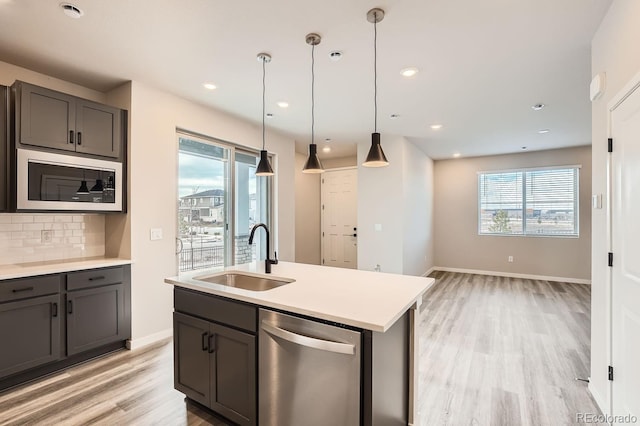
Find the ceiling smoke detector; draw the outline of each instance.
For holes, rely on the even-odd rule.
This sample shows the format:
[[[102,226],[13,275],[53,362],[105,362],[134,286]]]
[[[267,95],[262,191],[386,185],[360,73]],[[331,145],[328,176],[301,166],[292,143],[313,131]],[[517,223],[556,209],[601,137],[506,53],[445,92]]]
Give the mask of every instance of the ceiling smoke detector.
[[[337,51],[331,51],[329,54],[330,59],[333,61],[339,61],[342,57],[343,53],[341,51]]]
[[[60,6],[62,9],[65,15],[71,18],[78,19],[84,15],[84,13],[81,9],[74,5],[69,3],[61,3]]]

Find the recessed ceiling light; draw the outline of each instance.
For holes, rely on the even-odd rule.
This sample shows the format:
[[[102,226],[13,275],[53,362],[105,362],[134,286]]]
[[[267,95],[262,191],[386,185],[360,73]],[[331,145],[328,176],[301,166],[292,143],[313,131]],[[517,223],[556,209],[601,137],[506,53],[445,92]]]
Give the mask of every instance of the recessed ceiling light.
[[[438,130],[442,128],[443,127],[442,124],[434,124],[429,127],[433,130]]]
[[[400,71],[401,75],[408,78],[415,76],[419,71],[419,69],[415,67],[407,67],[409,68],[405,68]]]
[[[335,62],[339,61],[342,57],[343,56],[343,52],[339,51],[335,50],[337,51],[331,51],[329,54],[331,60]]]
[[[458,152],[457,152],[453,154],[453,155],[454,158],[458,158],[462,155]]]
[[[287,108],[289,106],[288,102],[283,101],[279,101],[278,103],[277,101],[277,105],[281,108]]]
[[[550,129],[542,129],[537,132],[540,134],[545,134],[550,132]]]
[[[545,106],[545,104],[539,103],[531,106],[532,109],[536,111],[538,111],[544,108]]]
[[[66,16],[76,19],[80,18],[84,13],[81,9],[74,5],[69,3],[61,3],[59,6],[61,7]]]
[[[391,114],[390,117],[390,119],[395,119],[399,118],[399,115],[397,114]]]
[[[273,118],[274,114],[273,116],[273,113],[266,113],[266,117],[269,118]]]
[[[323,147],[322,151],[326,153],[327,153],[331,151],[331,147],[327,146]]]
[[[218,87],[214,84],[210,83],[205,83],[203,84],[204,88],[205,88],[209,90],[214,90]]]

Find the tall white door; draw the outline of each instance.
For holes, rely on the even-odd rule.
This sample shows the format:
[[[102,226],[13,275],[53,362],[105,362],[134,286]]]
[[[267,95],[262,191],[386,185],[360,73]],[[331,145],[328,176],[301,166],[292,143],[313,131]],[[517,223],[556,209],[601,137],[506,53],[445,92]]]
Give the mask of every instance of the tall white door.
[[[611,133],[613,140],[611,187],[612,248],[613,254],[612,281],[612,362],[614,374],[612,385],[612,403],[613,415],[634,415],[640,417],[640,88],[636,90],[611,112]]]
[[[322,256],[324,265],[356,269],[357,265],[357,169],[348,169],[344,170],[328,171],[323,174],[321,182],[322,226]]]

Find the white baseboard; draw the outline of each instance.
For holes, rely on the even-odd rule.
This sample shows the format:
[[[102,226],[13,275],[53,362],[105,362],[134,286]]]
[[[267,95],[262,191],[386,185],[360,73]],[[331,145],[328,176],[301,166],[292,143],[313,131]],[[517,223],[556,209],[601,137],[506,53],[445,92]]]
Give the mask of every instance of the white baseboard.
[[[605,400],[602,397],[594,388],[590,382],[587,387],[596,403],[603,414],[606,415],[610,414]]]
[[[422,276],[424,277],[428,277],[432,272],[436,270],[436,268],[434,267],[432,267],[426,271]]]
[[[150,335],[135,339],[131,339],[127,341],[126,345],[129,350],[137,350],[141,348],[165,339],[171,337],[173,334],[173,330],[174,329],[170,328]]]
[[[591,285],[591,280],[582,279],[565,277],[558,277],[538,275],[525,274],[505,272],[477,270],[470,269],[456,268],[442,267],[436,266],[431,270],[450,272],[464,273],[482,275],[486,275],[508,277],[541,280],[573,283]]]

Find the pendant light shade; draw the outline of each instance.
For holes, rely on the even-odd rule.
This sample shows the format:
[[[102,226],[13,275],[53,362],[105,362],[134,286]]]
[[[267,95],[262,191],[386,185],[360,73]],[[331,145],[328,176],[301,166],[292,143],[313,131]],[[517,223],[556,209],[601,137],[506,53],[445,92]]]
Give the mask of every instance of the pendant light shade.
[[[267,150],[260,150],[260,160],[256,170],[256,176],[273,176],[274,172],[269,161],[268,154]]]
[[[103,182],[102,179],[97,179],[95,184],[90,190],[91,193],[102,193],[104,190]]]
[[[389,163],[382,149],[380,142],[380,133],[372,133],[372,139],[371,146],[366,159],[362,166],[371,167],[383,167],[388,165]]]
[[[271,56],[266,53],[259,53],[257,56],[257,60],[262,63],[262,104],[262,149],[260,152],[260,160],[256,170],[256,176],[273,176],[274,172],[268,158],[268,154],[265,148],[265,90],[266,92],[265,78],[266,72],[265,65],[271,61]]]
[[[89,191],[86,180],[82,180],[81,183],[81,184],[76,193],[79,194],[89,194]]]
[[[311,143],[309,146],[309,155],[303,169],[303,173],[323,173],[324,169],[317,154],[317,146],[314,141],[314,136],[315,118],[314,114],[315,104],[315,94],[314,90],[315,82],[314,64],[315,64],[314,54],[315,46],[319,44],[322,38],[317,34],[311,33],[306,36],[305,40],[307,44],[311,45],[312,48],[311,53],[311,98],[312,102],[311,109]]]
[[[317,155],[317,144],[309,144],[309,155],[307,159],[303,168],[303,173],[322,173],[325,171]]]
[[[388,165],[389,163],[380,144],[380,134],[377,130],[377,24],[383,20],[384,16],[384,10],[377,8],[373,8],[367,14],[367,20],[374,24],[374,112],[374,131],[371,136],[371,146],[366,159],[362,165],[366,167],[383,167]]]

